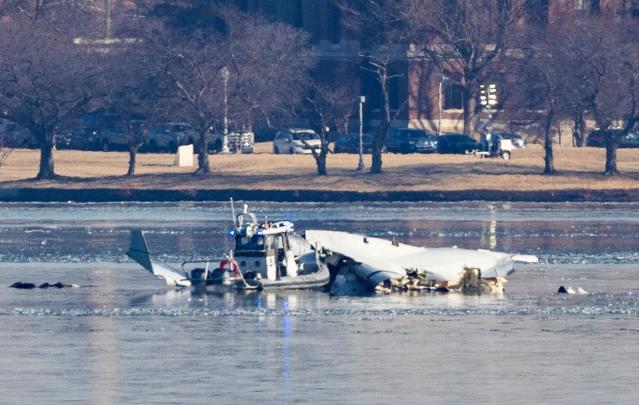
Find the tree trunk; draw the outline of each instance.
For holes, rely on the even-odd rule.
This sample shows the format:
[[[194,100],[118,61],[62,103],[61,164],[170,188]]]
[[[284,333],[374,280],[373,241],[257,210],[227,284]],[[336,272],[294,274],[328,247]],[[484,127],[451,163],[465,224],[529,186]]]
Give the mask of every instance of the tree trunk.
[[[544,140],[544,159],[545,165],[543,173],[547,175],[556,173],[554,166],[553,144],[552,133],[552,124],[554,112],[549,112],[546,118]]]
[[[373,146],[371,161],[371,166],[370,173],[373,174],[377,174],[382,173],[382,155],[381,150],[377,146]]]
[[[584,119],[583,112],[581,112],[576,115],[574,120],[573,139],[573,143],[575,146],[582,147],[585,145],[585,123]]]
[[[136,145],[130,145],[129,148],[129,164],[127,174],[127,176],[133,176],[135,175],[136,165],[136,161],[138,149],[137,143]]]
[[[54,165],[53,149],[54,139],[52,134],[50,135],[44,135],[39,137],[41,141],[40,148],[40,164],[39,171],[37,177],[38,180],[47,179],[51,179],[55,178]]]
[[[382,173],[382,152],[386,138],[386,135],[390,126],[390,122],[387,121],[378,129],[379,133],[375,137],[373,141],[372,148],[371,165],[370,174],[377,174]]]
[[[462,102],[463,114],[463,133],[474,138],[472,133],[472,123],[475,113],[476,101],[472,95],[472,90],[466,85],[463,90],[463,98]]]
[[[197,161],[198,159],[198,169],[193,174],[200,175],[205,175],[210,173],[210,169],[208,157],[207,146],[206,129],[205,132],[200,134],[198,141],[198,150],[197,152],[198,156]]]
[[[373,174],[377,174],[382,173],[382,152],[390,125],[391,121],[390,103],[387,85],[388,76],[386,70],[378,74],[378,78],[382,92],[384,107],[384,114],[382,118],[382,121],[374,138],[372,146],[371,166],[370,173]]]
[[[324,146],[323,144],[322,149],[318,155],[317,155],[315,161],[316,159],[317,171],[318,175],[327,175],[327,168],[326,159],[327,161],[328,148]]]
[[[607,134],[605,140],[606,138],[606,158],[604,175],[609,176],[614,176],[619,174],[617,167],[617,150],[619,141],[618,137],[611,134]]]

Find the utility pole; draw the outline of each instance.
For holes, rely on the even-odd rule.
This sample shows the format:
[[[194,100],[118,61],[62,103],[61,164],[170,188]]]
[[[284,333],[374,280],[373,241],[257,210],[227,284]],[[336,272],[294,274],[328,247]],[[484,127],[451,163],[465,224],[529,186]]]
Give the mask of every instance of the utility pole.
[[[439,82],[438,91],[438,128],[437,132],[438,136],[441,135],[442,116],[443,102],[443,82],[447,80],[449,78],[445,75],[442,75],[442,76]]]
[[[222,148],[221,153],[228,153],[230,152],[228,144],[228,83],[230,75],[229,69],[225,65],[221,72],[223,80],[224,88],[224,108],[223,129],[223,133]]]
[[[363,159],[363,107],[366,100],[366,96],[360,96],[359,101],[359,160],[357,168],[357,172],[364,172],[365,166]]]
[[[104,7],[105,29],[105,38],[109,40],[112,36],[112,7],[111,0],[104,0]]]
[[[487,110],[488,114],[488,122],[486,128],[485,140],[487,151],[491,153],[492,145],[492,138],[493,108],[498,104],[497,95],[496,84],[490,84],[486,87],[485,85],[480,85],[480,105]]]

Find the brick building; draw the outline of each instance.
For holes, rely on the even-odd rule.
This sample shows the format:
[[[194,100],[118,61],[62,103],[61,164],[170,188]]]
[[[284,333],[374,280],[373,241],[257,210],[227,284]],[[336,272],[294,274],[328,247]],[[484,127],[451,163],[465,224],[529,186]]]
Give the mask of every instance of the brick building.
[[[321,59],[318,74],[331,79],[338,76],[344,80],[358,80],[362,94],[367,96],[367,116],[374,119],[381,106],[381,99],[375,79],[358,67],[359,42],[343,26],[340,9],[330,0],[231,0],[244,10],[258,12],[303,29],[310,33]],[[391,108],[405,106],[394,125],[422,127],[435,132],[461,131],[463,127],[462,112],[463,90],[451,74],[444,75],[425,59],[412,56],[410,46],[399,48],[398,57],[391,66],[392,71],[397,77],[389,82]],[[562,23],[581,16],[597,16],[610,19],[613,24],[622,18],[636,17],[639,22],[639,0],[528,0],[524,23],[538,24],[542,27],[549,24]],[[507,128],[508,120],[517,118],[503,110],[501,126]]]
[[[366,116],[373,121],[381,109],[381,98],[377,82],[371,74],[360,68],[360,33],[354,33],[345,27],[341,10],[333,0],[219,0],[236,6],[242,10],[260,14],[274,20],[286,23],[309,32],[313,44],[319,52],[320,60],[316,74],[327,81],[342,80],[356,83],[357,94],[353,94],[354,101],[360,94],[367,97]],[[391,108],[404,107],[393,125],[422,127],[435,132],[461,131],[463,126],[462,114],[463,90],[452,74],[439,71],[427,61],[412,54],[409,45],[397,45],[397,57],[391,65],[391,72],[395,77],[388,82]],[[639,0],[527,0],[525,20],[541,26],[559,23],[583,16],[597,16],[617,21],[621,18],[639,18]],[[163,2],[159,0],[110,0],[114,8],[150,8]],[[93,0],[97,9],[104,8],[105,0]],[[507,119],[509,114],[506,110],[501,116]]]

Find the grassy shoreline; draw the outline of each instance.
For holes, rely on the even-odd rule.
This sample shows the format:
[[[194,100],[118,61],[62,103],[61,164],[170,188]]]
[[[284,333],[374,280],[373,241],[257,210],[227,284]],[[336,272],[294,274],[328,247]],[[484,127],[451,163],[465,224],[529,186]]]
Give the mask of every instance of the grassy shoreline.
[[[192,176],[193,168],[180,168],[173,166],[174,155],[165,154],[138,154],[138,176],[126,177],[128,154],[124,152],[55,151],[56,171],[62,177],[52,181],[34,181],[38,163],[38,151],[14,150],[0,170],[0,201],[134,201],[221,200],[233,195],[237,198],[282,201],[351,201],[396,200],[419,201],[499,200],[510,201],[639,201],[639,149],[619,150],[618,161],[621,176],[611,178],[602,175],[605,151],[599,148],[555,148],[556,176],[543,176],[543,151],[537,144],[515,152],[511,160],[483,159],[473,156],[457,155],[385,154],[384,159],[384,173],[376,175],[356,173],[357,156],[344,154],[328,155],[329,176],[317,176],[312,156],[273,155],[269,153],[270,143],[258,144],[256,153],[251,155],[214,155],[210,158],[212,173],[207,176]],[[366,156],[367,168],[371,157]]]

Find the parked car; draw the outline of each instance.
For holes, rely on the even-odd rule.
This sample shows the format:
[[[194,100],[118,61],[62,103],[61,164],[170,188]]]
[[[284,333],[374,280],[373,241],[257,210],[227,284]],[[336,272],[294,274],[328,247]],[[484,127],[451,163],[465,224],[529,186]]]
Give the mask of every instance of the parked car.
[[[433,153],[437,151],[437,145],[438,141],[436,137],[423,130],[411,128],[391,128],[386,143],[387,152],[404,153]]]
[[[312,153],[312,149],[319,149],[321,146],[320,136],[312,129],[289,129],[277,133],[273,142],[273,153],[276,154],[284,153],[295,154],[308,154]]]
[[[501,157],[505,160],[509,160],[511,157],[513,149],[518,149],[518,147],[514,145],[512,138],[505,138],[499,133],[492,133],[490,140],[485,142],[481,151],[480,156],[485,157]]]
[[[515,133],[507,132],[493,132],[492,135],[498,138],[503,141],[505,140],[509,140],[514,148],[527,148],[527,141],[522,136]]]
[[[255,144],[255,134],[251,131],[235,131],[227,133],[227,144],[230,152],[239,152],[245,154],[254,152]],[[222,151],[223,141],[224,137],[223,133],[215,132],[209,132],[208,143],[209,151],[216,152]]]
[[[354,133],[343,135],[337,138],[334,144],[334,153],[359,153],[359,134]],[[371,134],[363,133],[362,136],[362,147],[363,153],[372,153],[373,136]]]
[[[181,122],[166,122],[153,125],[148,132],[148,136],[146,140],[146,147],[149,151],[156,152],[165,151],[171,153],[176,153],[178,146],[192,144],[198,139],[199,134],[190,124]]]
[[[145,121],[141,120],[134,120],[123,122],[115,122],[112,126],[104,127],[87,127],[79,129],[73,136],[79,138],[83,137],[87,139],[88,149],[104,151],[121,151],[129,149],[132,138],[136,140],[141,147],[145,144],[146,138],[144,129]],[[77,139],[78,144],[82,142],[82,139]]]
[[[446,153],[450,154],[461,153],[470,153],[481,149],[481,144],[468,136],[463,134],[445,134],[438,137],[438,142],[437,149],[439,153]]]
[[[628,133],[621,141],[620,147],[625,148],[639,148],[639,133]]]
[[[91,149],[105,151],[103,152],[118,150],[124,150],[128,149],[129,143],[129,135],[124,126],[120,125],[115,127],[103,128],[88,128],[88,134],[89,144]]]
[[[85,128],[77,127],[76,128],[66,129],[60,129],[55,132],[56,148],[59,149],[67,149],[86,150],[90,149],[88,132]]]
[[[611,129],[609,130],[593,130],[589,135],[586,144],[587,146],[596,147],[606,147],[606,135],[612,135],[621,136],[623,130],[619,129]],[[639,133],[632,132],[621,138],[618,146],[621,148],[639,148]]]

